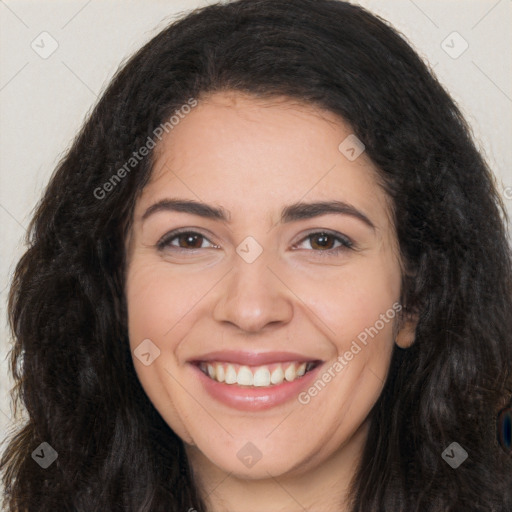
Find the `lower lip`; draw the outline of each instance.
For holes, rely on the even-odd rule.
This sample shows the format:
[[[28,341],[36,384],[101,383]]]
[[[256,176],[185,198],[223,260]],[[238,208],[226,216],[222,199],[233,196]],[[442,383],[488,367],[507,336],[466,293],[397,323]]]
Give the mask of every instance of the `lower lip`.
[[[314,379],[321,366],[321,364],[309,371],[303,376],[291,382],[286,382],[268,387],[242,387],[235,384],[225,384],[212,379],[206,375],[196,365],[191,365],[208,394],[218,401],[232,408],[244,411],[259,411],[269,409],[285,403],[297,397],[301,391],[308,387]]]

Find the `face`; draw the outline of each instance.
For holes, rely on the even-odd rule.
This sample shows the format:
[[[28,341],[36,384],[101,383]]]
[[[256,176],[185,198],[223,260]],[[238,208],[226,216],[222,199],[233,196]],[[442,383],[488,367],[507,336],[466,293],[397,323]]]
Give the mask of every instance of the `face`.
[[[380,394],[388,371],[398,316],[401,275],[395,231],[390,216],[390,202],[378,182],[376,170],[364,152],[356,158],[358,149],[348,141],[338,147],[351,133],[350,127],[333,114],[286,100],[264,100],[225,91],[204,99],[174,127],[158,147],[153,173],[135,207],[133,226],[126,245],[128,259],[126,285],[130,341],[135,367],[144,390],[165,421],[184,440],[190,458],[248,479],[298,473],[314,468],[343,452],[367,428],[367,416]]]

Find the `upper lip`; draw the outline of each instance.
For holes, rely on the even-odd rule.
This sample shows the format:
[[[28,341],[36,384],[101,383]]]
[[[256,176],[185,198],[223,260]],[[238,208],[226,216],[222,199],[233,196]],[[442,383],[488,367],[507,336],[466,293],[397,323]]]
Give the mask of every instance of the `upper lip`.
[[[236,351],[215,351],[196,357],[190,359],[189,362],[193,363],[208,362],[223,362],[251,366],[257,366],[282,362],[316,362],[320,360],[314,357],[310,357],[291,352],[262,352]]]

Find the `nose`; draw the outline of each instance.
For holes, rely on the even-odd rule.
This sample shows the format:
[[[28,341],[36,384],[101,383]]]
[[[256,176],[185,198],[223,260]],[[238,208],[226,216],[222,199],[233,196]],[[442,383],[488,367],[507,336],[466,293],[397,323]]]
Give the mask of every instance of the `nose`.
[[[284,325],[289,322],[293,316],[293,294],[276,271],[270,269],[264,252],[255,262],[248,263],[240,258],[235,262],[235,266],[224,279],[213,312],[214,319],[218,322],[229,323],[246,332],[259,332],[271,325]]]

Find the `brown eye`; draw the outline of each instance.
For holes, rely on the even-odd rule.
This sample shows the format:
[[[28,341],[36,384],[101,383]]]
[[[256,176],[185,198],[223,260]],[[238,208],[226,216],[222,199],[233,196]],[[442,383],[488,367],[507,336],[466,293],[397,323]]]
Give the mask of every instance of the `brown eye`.
[[[194,248],[200,248],[202,244],[202,239],[203,239],[202,235],[198,234],[190,233],[182,233],[176,237],[179,241],[179,247],[186,248],[190,248],[191,245],[193,249]]]
[[[311,243],[311,246],[316,249],[316,248],[325,249],[331,249],[335,243],[335,239],[332,235],[324,233],[320,233],[316,234],[310,235],[310,240],[315,241]]]
[[[353,242],[345,236],[340,233],[333,233],[324,231],[309,233],[297,246],[302,245],[305,241],[309,241],[310,245],[314,252],[322,255],[335,255],[345,250],[354,248]]]
[[[157,244],[157,248],[160,250],[168,249],[177,250],[192,250],[204,248],[202,242],[206,241],[211,244],[212,247],[216,247],[203,235],[200,233],[192,231],[174,231],[165,235]]]

